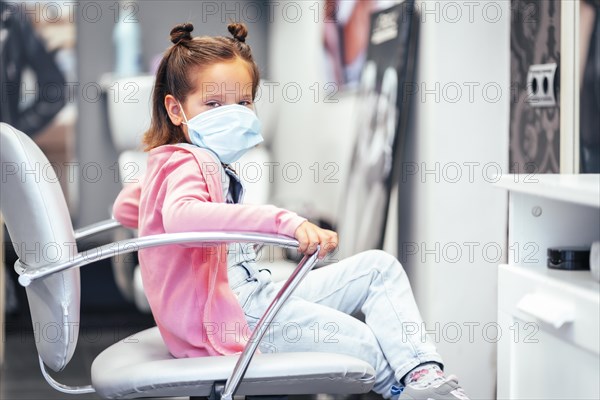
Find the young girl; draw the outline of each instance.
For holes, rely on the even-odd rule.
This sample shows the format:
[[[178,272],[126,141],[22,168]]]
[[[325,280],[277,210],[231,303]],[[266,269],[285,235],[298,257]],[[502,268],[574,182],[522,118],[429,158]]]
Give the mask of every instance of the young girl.
[[[158,69],[153,93],[151,126],[144,138],[149,154],[146,174],[142,182],[123,188],[114,206],[114,215],[123,225],[139,229],[140,236],[191,231],[248,231],[287,235],[298,240],[301,252],[311,254],[321,244],[320,258],[337,246],[337,234],[314,225],[292,212],[269,205],[242,205],[243,185],[229,165],[262,140],[253,105],[260,74],[245,40],[248,31],[243,24],[229,24],[228,29],[232,37],[191,37],[192,24],[182,24],[171,30],[172,47],[167,50]],[[347,354],[368,361],[377,370],[374,390],[385,398],[396,397],[411,399],[467,399],[455,378],[443,376],[441,359],[434,346],[422,337],[423,324],[406,275],[398,260],[383,251],[370,250],[311,272],[281,310],[260,345],[261,352],[321,351]],[[269,271],[257,269],[253,250],[237,244],[214,247],[173,245],[141,250],[139,254],[145,291],[158,327],[169,350],[176,358],[237,353],[243,350],[248,334],[283,284],[271,282]],[[365,314],[365,323],[351,316],[358,310]]]

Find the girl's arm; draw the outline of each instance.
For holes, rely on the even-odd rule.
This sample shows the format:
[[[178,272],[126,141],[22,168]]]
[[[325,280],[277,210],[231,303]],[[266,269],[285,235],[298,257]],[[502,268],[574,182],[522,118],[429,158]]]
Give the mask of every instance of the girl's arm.
[[[293,237],[296,230],[306,219],[299,216],[293,212],[270,205],[257,205],[216,203],[210,197],[207,184],[196,161],[191,156],[189,161],[181,163],[169,172],[169,176],[165,179],[166,193],[162,208],[163,223],[165,232],[170,233],[195,231],[242,231],[279,234]]]
[[[138,228],[139,211],[139,205],[141,190],[141,185],[139,182],[129,184],[124,187],[119,194],[113,206],[113,217],[123,225],[129,228],[136,229]]]
[[[315,243],[319,243],[321,247],[320,257],[337,247],[338,240],[336,232],[321,229],[292,212],[269,205],[252,205],[213,203],[210,198],[207,185],[201,174],[196,162],[192,158],[172,169],[166,181],[167,194],[162,206],[163,222],[166,232],[175,232],[221,230],[255,231],[265,233],[277,233],[298,239],[300,252],[310,254]],[[139,206],[141,190],[141,183],[134,183],[124,187],[118,196],[113,207],[114,218],[125,226],[138,229]]]

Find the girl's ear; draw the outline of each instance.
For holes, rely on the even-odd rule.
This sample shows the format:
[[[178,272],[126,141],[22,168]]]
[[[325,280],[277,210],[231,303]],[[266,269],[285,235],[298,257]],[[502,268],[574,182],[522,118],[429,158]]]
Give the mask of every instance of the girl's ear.
[[[176,100],[174,96],[169,94],[165,96],[164,103],[165,108],[172,123],[176,126],[180,126],[182,122],[186,122],[183,117],[183,112],[181,108],[180,103]]]

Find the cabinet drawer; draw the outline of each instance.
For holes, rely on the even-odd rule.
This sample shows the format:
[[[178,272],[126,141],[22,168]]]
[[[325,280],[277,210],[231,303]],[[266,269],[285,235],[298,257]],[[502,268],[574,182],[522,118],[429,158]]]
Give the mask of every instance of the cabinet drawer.
[[[507,265],[501,265],[499,269],[498,285],[499,291],[498,302],[499,312],[509,315],[515,320],[529,323],[533,330],[539,330],[552,335],[558,339],[572,344],[596,355],[600,354],[600,285],[588,278],[589,271],[549,271],[543,266],[531,267]]]

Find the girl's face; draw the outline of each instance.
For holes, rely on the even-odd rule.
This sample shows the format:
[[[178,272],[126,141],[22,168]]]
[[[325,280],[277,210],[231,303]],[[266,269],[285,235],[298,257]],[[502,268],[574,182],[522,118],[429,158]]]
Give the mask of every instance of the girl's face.
[[[225,105],[238,104],[254,110],[252,94],[253,82],[249,67],[244,60],[237,58],[231,61],[217,63],[206,67],[193,69],[190,78],[196,88],[181,104],[172,96],[168,94],[165,99],[165,106],[174,125],[181,126],[188,141],[190,140],[186,125],[181,122],[186,122],[180,109],[179,104],[183,107],[183,111],[188,120],[205,111]]]

